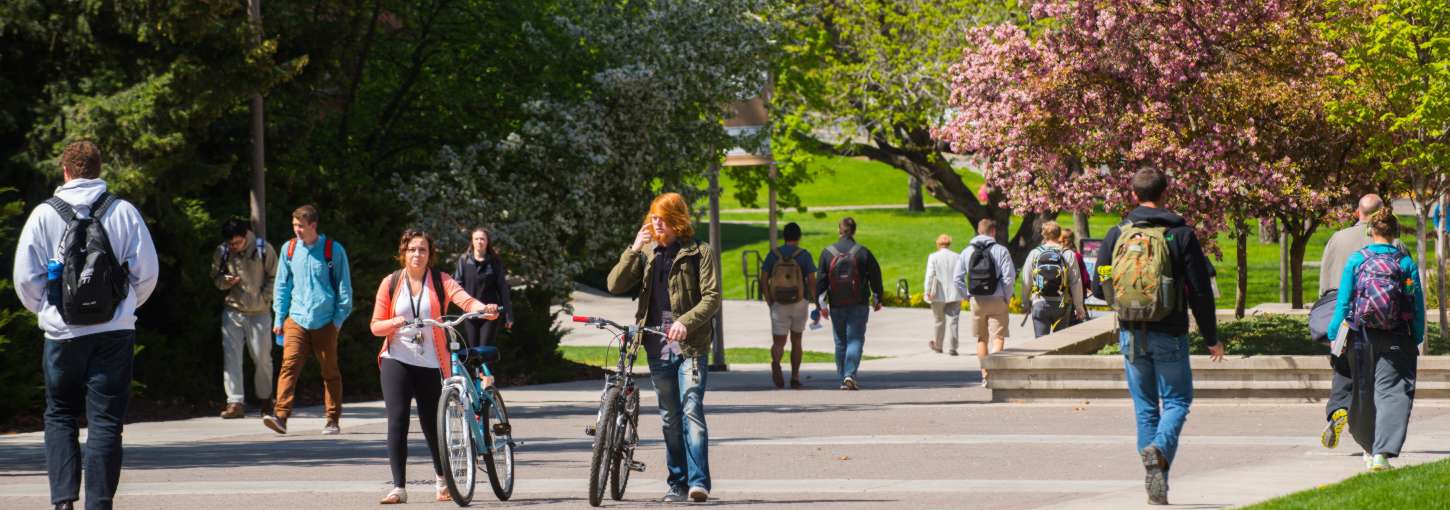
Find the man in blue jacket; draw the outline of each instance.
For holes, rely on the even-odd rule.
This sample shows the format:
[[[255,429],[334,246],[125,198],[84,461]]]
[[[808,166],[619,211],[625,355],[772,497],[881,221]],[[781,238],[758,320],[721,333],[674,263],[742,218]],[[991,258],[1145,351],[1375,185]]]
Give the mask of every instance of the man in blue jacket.
[[[338,422],[341,413],[342,383],[338,363],[338,337],[340,327],[352,310],[352,289],[347,255],[341,244],[318,233],[318,211],[313,205],[305,205],[292,212],[292,224],[295,237],[282,247],[283,259],[278,267],[274,288],[274,333],[285,337],[282,364],[279,373],[274,413],[263,418],[264,425],[280,434],[287,434],[286,422],[291,413],[297,381],[310,351],[320,362],[325,394],[326,421],[322,434],[340,434]]]

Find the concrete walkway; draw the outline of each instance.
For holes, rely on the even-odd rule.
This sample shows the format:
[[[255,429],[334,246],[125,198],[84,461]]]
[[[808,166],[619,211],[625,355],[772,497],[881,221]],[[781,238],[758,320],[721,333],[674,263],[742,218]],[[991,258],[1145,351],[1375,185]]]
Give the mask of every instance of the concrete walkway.
[[[927,311],[889,310],[871,317],[866,352],[893,357],[862,364],[863,392],[837,391],[833,364],[807,365],[805,390],[774,390],[765,365],[732,365],[729,372],[710,374],[708,401],[714,505],[772,508],[991,508],[1143,508],[1142,469],[1135,454],[1131,407],[1126,400],[1043,403],[991,403],[977,376],[975,356],[952,357],[925,352]],[[320,436],[320,408],[306,408],[288,424],[295,433],[281,438],[265,430],[254,416],[240,421],[208,418],[128,425],[126,463],[117,509],[243,508],[373,508],[389,486],[381,402],[347,403],[340,436]],[[1194,405],[1173,472],[1171,502],[1194,508],[1223,508],[1338,481],[1363,469],[1352,441],[1347,439],[1338,450],[1324,450],[1316,444],[1323,421],[1321,404],[1201,402]],[[517,437],[525,443],[518,451],[517,487],[512,502],[497,504],[485,483],[477,487],[476,506],[584,508],[590,442],[583,429],[595,416],[600,382],[580,382],[504,389]],[[0,508],[41,508],[48,502],[41,433],[0,436]],[[640,424],[644,441],[638,456],[649,468],[634,477],[624,502],[606,502],[608,508],[659,508],[665,468],[654,399],[647,392]],[[1450,406],[1417,402],[1403,465],[1450,457]],[[768,323],[759,304],[731,301],[725,307],[729,346],[768,346]],[[429,460],[415,421],[408,477],[412,504],[432,505]],[[628,319],[633,304],[626,299],[580,295],[575,304],[578,313]],[[828,329],[806,334],[807,348],[830,352]],[[587,345],[604,342],[591,331],[575,329],[565,343]]]

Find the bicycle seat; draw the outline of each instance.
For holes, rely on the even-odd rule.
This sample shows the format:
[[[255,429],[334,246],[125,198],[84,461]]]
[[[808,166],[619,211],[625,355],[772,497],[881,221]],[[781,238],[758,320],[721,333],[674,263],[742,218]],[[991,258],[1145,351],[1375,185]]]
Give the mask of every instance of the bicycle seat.
[[[495,346],[475,346],[464,349],[463,354],[466,362],[471,364],[486,363],[491,363],[497,361],[500,356],[500,351]]]

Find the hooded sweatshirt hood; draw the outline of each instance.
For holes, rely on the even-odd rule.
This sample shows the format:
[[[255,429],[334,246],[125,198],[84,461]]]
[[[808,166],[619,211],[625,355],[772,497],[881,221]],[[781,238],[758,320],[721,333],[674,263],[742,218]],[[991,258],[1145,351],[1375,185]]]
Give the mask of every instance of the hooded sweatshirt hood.
[[[1133,222],[1144,221],[1160,226],[1168,228],[1182,227],[1187,226],[1186,220],[1181,216],[1165,209],[1159,208],[1141,206],[1141,205],[1130,211],[1126,218]]]

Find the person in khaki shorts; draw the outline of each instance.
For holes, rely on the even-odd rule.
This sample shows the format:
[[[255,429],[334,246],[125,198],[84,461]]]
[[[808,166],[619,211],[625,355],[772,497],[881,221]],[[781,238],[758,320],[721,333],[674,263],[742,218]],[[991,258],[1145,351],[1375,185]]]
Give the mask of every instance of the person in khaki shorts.
[[[954,280],[958,291],[962,296],[968,296],[972,322],[977,341],[977,355],[980,360],[1002,349],[1009,334],[1009,301],[1014,291],[1016,271],[1009,251],[994,240],[999,230],[993,219],[983,219],[978,223],[977,230],[978,234],[961,253],[958,259]],[[988,375],[983,369],[983,380]]]
[[[925,300],[930,304],[934,318],[934,340],[928,344],[933,351],[941,353],[945,347],[951,356],[958,356],[959,334],[958,326],[962,296],[952,279],[955,275],[958,254],[950,250],[952,240],[950,236],[944,233],[939,236],[936,242],[937,250],[928,258],[923,287]]]
[[[771,350],[771,367],[774,386],[782,389],[785,383],[780,363],[788,334],[791,342],[791,371],[790,384],[793,389],[802,387],[798,375],[803,354],[802,337],[809,312],[809,296],[816,296],[816,270],[810,252],[798,246],[802,231],[797,223],[786,224],[782,233],[784,244],[768,253],[762,263],[760,278],[762,293],[770,309],[773,343]],[[784,283],[772,286],[773,271],[779,267],[785,272],[790,264],[780,265],[781,260],[793,261],[798,275],[794,284]]]

